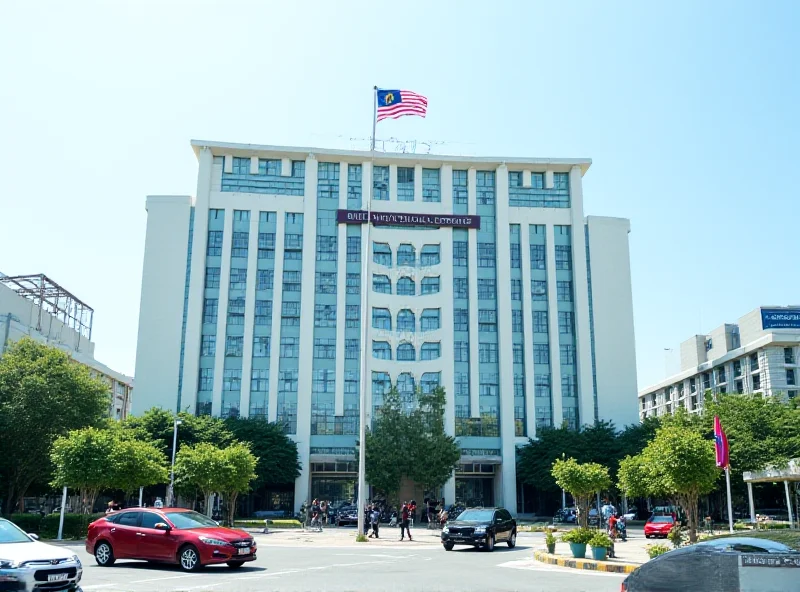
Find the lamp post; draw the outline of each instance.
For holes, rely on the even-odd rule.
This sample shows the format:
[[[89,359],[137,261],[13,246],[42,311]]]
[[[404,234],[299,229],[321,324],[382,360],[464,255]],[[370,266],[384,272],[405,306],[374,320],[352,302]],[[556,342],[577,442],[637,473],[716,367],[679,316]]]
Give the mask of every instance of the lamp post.
[[[171,463],[170,480],[169,494],[167,497],[167,506],[174,506],[174,471],[177,441],[178,426],[181,425],[182,421],[176,417],[174,421],[173,432],[173,442]]]

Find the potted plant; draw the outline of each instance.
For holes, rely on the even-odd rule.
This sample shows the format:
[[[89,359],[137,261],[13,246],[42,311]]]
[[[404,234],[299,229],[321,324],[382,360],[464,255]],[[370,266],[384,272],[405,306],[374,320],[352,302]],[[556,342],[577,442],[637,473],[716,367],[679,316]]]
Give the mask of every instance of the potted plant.
[[[589,543],[592,549],[592,558],[599,561],[606,561],[607,551],[613,544],[613,543],[609,536],[602,532],[598,531],[593,535],[589,541]]]
[[[550,554],[555,554],[555,547],[557,540],[552,531],[547,530],[545,534],[545,540],[547,548],[547,552]]]
[[[581,559],[585,557],[587,544],[591,539],[593,535],[593,530],[586,528],[576,528],[563,534],[561,538],[562,541],[569,543],[571,552],[575,558]]]

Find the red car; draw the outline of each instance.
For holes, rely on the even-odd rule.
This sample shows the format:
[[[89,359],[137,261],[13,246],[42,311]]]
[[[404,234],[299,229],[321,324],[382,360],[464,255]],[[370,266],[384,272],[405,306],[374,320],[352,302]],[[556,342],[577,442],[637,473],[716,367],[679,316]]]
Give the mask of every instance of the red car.
[[[664,516],[651,516],[647,521],[644,527],[644,533],[646,538],[657,537],[661,537],[666,538],[672,528],[675,524],[675,520],[672,516],[666,515]]]
[[[239,568],[246,562],[256,560],[256,544],[253,538],[244,531],[220,527],[218,523],[199,513],[181,508],[134,508],[109,514],[89,525],[85,551],[95,556],[97,564],[104,567],[113,565],[117,559],[134,559],[177,564],[187,571],[196,571],[206,565],[225,563],[232,568]]]

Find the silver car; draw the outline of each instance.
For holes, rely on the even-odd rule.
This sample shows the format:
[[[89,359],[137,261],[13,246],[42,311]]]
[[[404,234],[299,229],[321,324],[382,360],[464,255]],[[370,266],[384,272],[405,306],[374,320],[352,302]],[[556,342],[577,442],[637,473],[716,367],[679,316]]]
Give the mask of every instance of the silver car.
[[[21,592],[36,591],[58,592],[63,591],[80,592],[79,582],[82,576],[82,566],[78,556],[66,548],[39,542],[36,535],[26,533],[10,521],[0,518],[0,590],[17,590]]]

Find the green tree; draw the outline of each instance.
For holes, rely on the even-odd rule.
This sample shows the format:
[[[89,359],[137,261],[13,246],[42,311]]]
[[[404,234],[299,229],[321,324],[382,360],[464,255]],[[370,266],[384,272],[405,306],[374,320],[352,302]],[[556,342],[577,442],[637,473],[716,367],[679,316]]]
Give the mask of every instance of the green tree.
[[[588,526],[588,518],[589,506],[592,498],[596,493],[608,488],[611,483],[607,468],[597,463],[579,463],[573,458],[559,459],[554,462],[552,468],[552,474],[557,485],[565,490],[574,497],[578,510],[578,518],[580,526],[584,528]]]
[[[299,477],[301,469],[296,443],[285,434],[282,425],[255,418],[233,418],[225,420],[225,426],[232,434],[236,440],[249,444],[251,452],[259,459],[255,471],[257,476],[253,487],[257,488],[266,485],[276,485],[292,483]]]
[[[429,393],[419,393],[418,406],[408,419],[409,431],[413,439],[408,470],[408,476],[423,487],[427,491],[437,491],[449,480],[457,466],[461,457],[460,449],[454,437],[445,434],[444,417],[446,400],[445,391],[442,387],[437,387]]]
[[[712,441],[705,438],[693,428],[679,425],[668,425],[658,430],[654,439],[648,444],[640,455],[626,458],[623,462],[618,477],[619,486],[630,495],[643,495],[664,496],[671,499],[682,508],[687,517],[690,543],[696,542],[699,497],[712,491],[720,471],[716,466]]]
[[[51,457],[54,469],[52,483],[54,487],[71,487],[79,490],[81,498],[81,512],[91,514],[96,498],[101,490],[110,486],[112,472],[112,458],[116,442],[108,429],[84,428],[60,437],[54,442]]]
[[[255,472],[258,459],[252,454],[248,445],[241,443],[235,443],[222,450],[224,463],[219,490],[223,495],[227,503],[228,515],[228,525],[232,526],[236,507],[236,502],[239,494],[249,491],[251,483],[257,476]]]
[[[109,397],[107,384],[91,377],[87,368],[71,360],[67,354],[56,348],[40,344],[27,337],[9,347],[0,359],[0,472],[6,488],[6,513],[11,513],[18,500],[23,511],[22,499],[33,482],[48,482],[52,471],[50,455],[53,444],[58,437],[80,428],[102,425],[108,413]]]
[[[377,490],[386,495],[387,499],[394,501],[399,491],[403,476],[407,473],[410,438],[408,421],[402,407],[397,389],[393,387],[384,396],[382,405],[375,415],[372,428],[367,430],[365,456],[366,463],[365,472],[367,481]]]
[[[228,462],[224,451],[213,444],[202,442],[192,446],[181,447],[176,455],[175,472],[176,485],[186,489],[192,486],[202,492],[205,502],[206,513],[210,516],[212,511],[211,499],[213,494],[222,491],[225,483],[224,477]]]
[[[109,488],[122,490],[127,494],[135,491],[139,488],[167,482],[169,477],[165,456],[154,443],[128,438],[120,438],[119,434],[123,430],[111,429],[112,436],[115,440],[110,459],[111,471],[109,478]]]
[[[150,409],[140,416],[132,416],[126,419],[122,424],[125,429],[133,431],[138,439],[155,442],[159,449],[169,458],[172,452],[174,422],[177,415],[170,411],[155,407]],[[177,417],[182,422],[178,429],[178,451],[184,445],[193,446],[199,443],[210,443],[223,448],[234,441],[233,435],[227,427],[224,420],[209,416],[194,416],[182,411]]]

